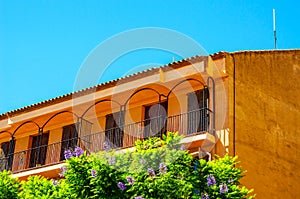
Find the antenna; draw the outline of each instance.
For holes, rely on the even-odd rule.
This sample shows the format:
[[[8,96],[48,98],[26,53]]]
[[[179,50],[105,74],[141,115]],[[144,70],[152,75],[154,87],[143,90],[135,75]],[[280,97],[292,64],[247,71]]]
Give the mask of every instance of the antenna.
[[[276,29],[276,15],[274,7],[273,10],[273,25],[274,39],[274,48],[277,49],[277,44]]]

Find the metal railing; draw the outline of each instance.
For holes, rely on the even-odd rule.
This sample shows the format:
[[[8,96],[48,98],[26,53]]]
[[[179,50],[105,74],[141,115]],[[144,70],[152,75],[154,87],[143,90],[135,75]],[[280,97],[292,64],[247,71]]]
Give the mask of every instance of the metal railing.
[[[213,134],[213,112],[207,108],[205,108],[167,117],[163,116],[153,118],[109,129],[99,132],[90,134],[67,140],[33,148],[7,155],[7,157],[0,156],[0,171],[5,170],[10,170],[14,173],[34,168],[56,164],[62,162],[64,159],[64,149],[74,149],[75,146],[79,146],[89,152],[96,152],[110,148],[116,148],[114,149],[132,147],[136,140],[146,139],[150,137],[160,137],[168,131],[173,132],[177,132],[181,135],[187,136],[195,134],[208,132]],[[8,164],[10,160],[12,163]]]

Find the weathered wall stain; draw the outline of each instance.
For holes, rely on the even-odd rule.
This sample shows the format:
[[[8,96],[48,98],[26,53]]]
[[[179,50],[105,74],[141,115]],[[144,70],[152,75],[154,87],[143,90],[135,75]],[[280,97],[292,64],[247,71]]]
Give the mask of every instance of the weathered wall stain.
[[[229,114],[230,142],[230,153],[238,155],[244,169],[248,171],[247,176],[243,182],[248,187],[253,187],[257,194],[257,198],[296,198],[300,196],[300,173],[299,169],[300,165],[300,79],[299,69],[300,63],[300,50],[287,50],[285,51],[251,51],[226,54],[226,70],[229,75]],[[235,131],[235,138],[232,132]]]

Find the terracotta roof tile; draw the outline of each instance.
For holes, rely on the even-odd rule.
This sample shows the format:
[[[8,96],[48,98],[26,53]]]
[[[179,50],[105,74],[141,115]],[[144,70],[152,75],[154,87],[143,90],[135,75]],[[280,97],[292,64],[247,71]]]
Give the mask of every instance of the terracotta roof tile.
[[[8,114],[11,117],[24,113],[33,111],[47,106],[56,104],[78,97],[92,93],[96,91],[103,90],[108,88],[113,87],[118,83],[119,84],[125,83],[131,81],[145,77],[159,72],[159,68],[160,68],[164,71],[169,71],[167,70],[179,68],[201,60],[207,56],[199,56],[197,55],[195,56],[178,61],[173,62],[159,67],[156,67],[137,72],[114,80],[111,80],[107,82],[101,83],[97,85],[86,88],[66,94],[56,97],[40,102],[20,108],[4,113],[0,114],[0,120],[5,119],[6,119]]]
[[[69,100],[73,98],[89,94],[95,91],[103,90],[115,86],[118,82],[118,84],[123,83],[137,79],[156,73],[160,67],[163,71],[167,71],[171,69],[176,69],[201,60],[208,56],[201,56],[197,55],[192,57],[177,61],[158,67],[151,68],[113,80],[106,82],[93,86],[66,94],[50,99],[30,105],[20,108],[4,113],[0,114],[0,119],[6,119],[8,114],[11,117],[17,115],[28,112],[48,106]],[[291,51],[299,51],[299,49],[288,49],[286,50],[250,50],[231,52],[226,52],[222,51],[210,55],[214,60],[224,58],[228,55],[231,55],[243,53],[267,53],[271,52],[271,53]]]

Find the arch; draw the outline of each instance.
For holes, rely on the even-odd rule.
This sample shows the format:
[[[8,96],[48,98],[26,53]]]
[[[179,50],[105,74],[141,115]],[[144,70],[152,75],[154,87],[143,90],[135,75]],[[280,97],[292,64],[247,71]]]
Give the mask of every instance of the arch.
[[[54,118],[59,115],[65,113],[69,113],[75,116],[77,119],[78,121],[79,116],[76,114],[70,111],[68,111],[64,110],[66,111],[61,111],[55,114],[48,119],[41,128],[43,130],[46,125]]]
[[[212,89],[212,110],[213,114],[211,115],[213,115],[212,124],[212,132],[215,137],[215,130],[216,132],[215,125],[215,103],[216,105],[215,98],[215,82],[214,80],[210,75],[207,79],[207,86],[209,90],[210,88],[210,81],[212,85],[211,87]]]
[[[15,138],[11,132],[7,131],[1,131],[0,134],[4,133],[8,133],[10,135],[9,146],[7,153],[6,155],[5,153],[3,157],[7,160],[3,163],[6,165],[6,169],[9,170],[13,169],[12,168],[13,159],[15,144]],[[1,144],[2,146],[2,143]]]
[[[85,110],[81,116],[82,119],[84,116],[92,107],[97,105],[98,104],[99,104],[103,102],[113,102],[117,104],[121,107],[121,104],[118,102],[114,100],[110,99],[102,99],[104,100],[100,100],[95,103],[91,105]]]
[[[3,131],[1,131],[0,134],[4,133],[8,133],[11,137],[12,136],[14,135],[10,132],[5,130]]]
[[[160,93],[156,90],[152,88],[144,87],[146,88],[142,88],[137,90],[133,93],[130,96],[126,101],[123,106],[124,110],[123,108],[123,118],[126,112],[126,107],[129,101],[137,94],[143,91],[151,91],[157,94],[158,98],[158,101],[159,105],[157,111],[157,117],[156,119],[157,127],[159,127],[161,122],[158,118],[160,113],[160,111],[161,105],[160,107],[161,101],[161,97],[164,96],[164,97],[166,96]],[[161,131],[159,131],[159,135],[161,136]]]
[[[176,87],[183,83],[187,81],[195,81],[199,83],[204,87],[205,87],[205,84],[204,84],[200,81],[196,79],[192,78],[189,78],[185,79],[179,82],[174,86],[171,88],[166,97],[168,98],[166,99],[168,99],[170,95]]]
[[[133,96],[140,92],[144,91],[145,90],[149,90],[155,92],[157,94],[158,94],[159,98],[159,102],[162,100],[160,98],[161,94],[159,92],[152,88],[142,88],[136,91],[132,94],[130,96],[126,101],[123,106],[124,106],[125,110],[127,105],[127,104]]]
[[[36,122],[32,121],[27,121],[23,123],[17,127],[13,133],[14,136],[16,132],[23,126],[30,123],[35,124],[38,128],[39,132],[41,128]]]

